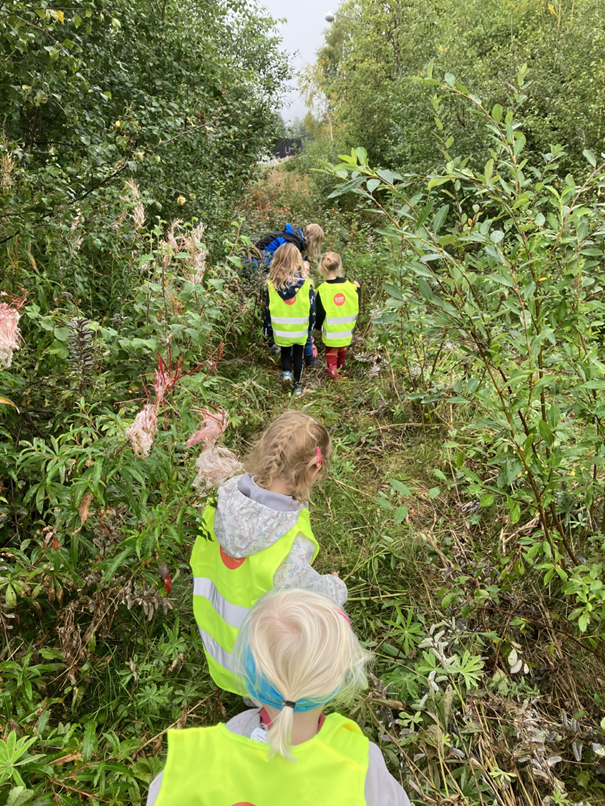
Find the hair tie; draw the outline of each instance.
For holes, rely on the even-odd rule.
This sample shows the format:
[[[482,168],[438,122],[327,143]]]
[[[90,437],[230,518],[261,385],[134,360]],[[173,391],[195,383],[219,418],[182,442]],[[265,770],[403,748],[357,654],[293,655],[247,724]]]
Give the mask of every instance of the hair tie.
[[[296,706],[296,702],[294,701],[284,700],[283,702],[283,706],[292,708],[294,710]]]
[[[323,464],[322,457],[321,449],[318,445],[316,448],[316,464],[318,468],[322,468]]]
[[[351,624],[350,620],[348,616],[343,610],[338,609],[335,611],[347,621],[350,626]]]

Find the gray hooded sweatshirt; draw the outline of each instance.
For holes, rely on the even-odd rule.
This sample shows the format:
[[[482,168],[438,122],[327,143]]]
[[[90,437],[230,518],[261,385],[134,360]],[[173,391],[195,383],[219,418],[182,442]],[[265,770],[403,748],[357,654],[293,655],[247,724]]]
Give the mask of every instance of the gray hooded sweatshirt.
[[[217,540],[228,555],[235,558],[247,557],[270,547],[295,526],[301,511],[305,506],[291,497],[269,491],[256,485],[250,473],[231,479],[219,488],[214,528]],[[347,588],[343,581],[332,575],[321,575],[311,567],[315,546],[300,532],[294,540],[290,553],[279,567],[274,576],[274,587],[294,586],[327,594],[342,607],[347,601]]]

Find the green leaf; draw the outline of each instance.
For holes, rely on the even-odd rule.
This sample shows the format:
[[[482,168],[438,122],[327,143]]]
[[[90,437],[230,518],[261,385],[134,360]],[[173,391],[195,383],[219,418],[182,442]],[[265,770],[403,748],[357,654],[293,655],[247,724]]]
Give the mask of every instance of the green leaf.
[[[502,119],[503,113],[503,107],[499,104],[495,104],[492,110],[491,115],[495,122],[499,124]]]
[[[519,521],[520,517],[520,505],[516,500],[509,497],[508,502],[509,507],[510,517],[511,524],[515,524]]]
[[[22,806],[33,798],[35,794],[34,790],[29,790],[22,786],[12,787],[6,802],[6,806]]]
[[[399,287],[391,283],[385,282],[387,283],[383,283],[383,287],[386,292],[392,297],[398,300],[403,300],[403,296],[401,291]]]
[[[379,495],[376,499],[376,502],[381,508],[389,510],[394,510],[395,508],[387,498],[383,495]]]
[[[444,79],[447,84],[451,87],[455,86],[454,85],[456,80],[454,75],[453,74],[449,72],[445,74]]]
[[[439,209],[435,215],[433,222],[433,230],[437,235],[447,217],[449,210],[449,204],[443,204]]]
[[[440,494],[440,487],[434,487],[429,490],[428,494],[430,499],[434,499],[438,497]]]
[[[495,497],[492,493],[486,493],[481,496],[480,502],[480,507],[485,508],[489,507],[494,504]]]
[[[550,426],[544,421],[540,420],[538,424],[538,428],[542,439],[546,442],[548,446],[552,446],[554,440],[554,436]]]
[[[13,609],[16,605],[17,599],[15,591],[12,585],[8,584],[5,589],[5,603],[8,609]]]
[[[86,723],[84,731],[84,737],[82,747],[82,758],[84,762],[89,761],[95,748],[97,724],[95,720]]]
[[[407,518],[408,512],[408,508],[406,505],[402,505],[394,512],[394,522],[398,524],[402,522]]]
[[[591,150],[587,149],[584,149],[582,153],[589,163],[594,167],[596,167],[597,162],[594,154]]]
[[[429,190],[437,186],[439,186],[451,181],[453,179],[449,176],[433,176],[429,181],[427,187]]]
[[[70,335],[70,328],[64,327],[58,327],[54,329],[54,335],[57,340],[61,342],[66,342]]]
[[[389,482],[392,488],[404,496],[407,497],[411,495],[411,491],[408,486],[399,480],[390,478]]]

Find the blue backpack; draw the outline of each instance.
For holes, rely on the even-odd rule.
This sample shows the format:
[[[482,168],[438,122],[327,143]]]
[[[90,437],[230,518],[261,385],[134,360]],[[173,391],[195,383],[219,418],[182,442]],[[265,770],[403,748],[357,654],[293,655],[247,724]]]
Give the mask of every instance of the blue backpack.
[[[302,253],[305,247],[305,241],[303,231],[301,228],[294,229],[291,224],[287,223],[283,231],[274,232],[270,233],[254,244],[259,254],[259,258],[252,258],[246,261],[249,266],[252,270],[259,268],[268,271],[270,265],[275,251],[282,245],[286,243],[293,243],[299,250]]]

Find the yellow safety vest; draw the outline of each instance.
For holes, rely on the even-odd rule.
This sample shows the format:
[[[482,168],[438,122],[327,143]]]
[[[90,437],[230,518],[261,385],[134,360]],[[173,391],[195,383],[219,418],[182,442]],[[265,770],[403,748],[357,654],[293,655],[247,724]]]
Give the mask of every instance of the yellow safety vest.
[[[291,550],[293,542],[299,533],[315,545],[314,560],[319,550],[319,546],[311,531],[308,508],[303,508],[295,525],[271,546],[255,554],[239,559],[228,556],[216,538],[214,530],[215,506],[208,505],[204,512],[201,532],[196,539],[190,562],[194,578],[193,597],[193,610],[202,640],[211,675],[216,685],[227,691],[243,695],[247,694],[242,681],[234,672],[234,661],[231,654],[241,625],[250,608],[266,593],[272,589],[274,575]]]
[[[355,324],[359,310],[359,300],[356,286],[348,280],[343,283],[331,283],[325,282],[318,287],[317,292],[320,297],[325,313],[325,318],[322,328],[322,333],[324,344],[330,347],[340,347],[350,345]]]
[[[356,723],[338,714],[331,714],[326,719],[319,733],[311,739],[292,748],[293,762],[278,755],[269,761],[266,743],[231,733],[223,723],[212,727],[168,731],[168,757],[156,806],[318,806],[366,806],[365,785],[369,761],[369,742]]]
[[[308,278],[293,298],[286,300],[282,299],[272,283],[268,283],[269,299],[269,309],[274,340],[279,347],[287,347],[296,344],[304,345],[307,340],[309,327],[310,305],[309,293],[312,285]]]

